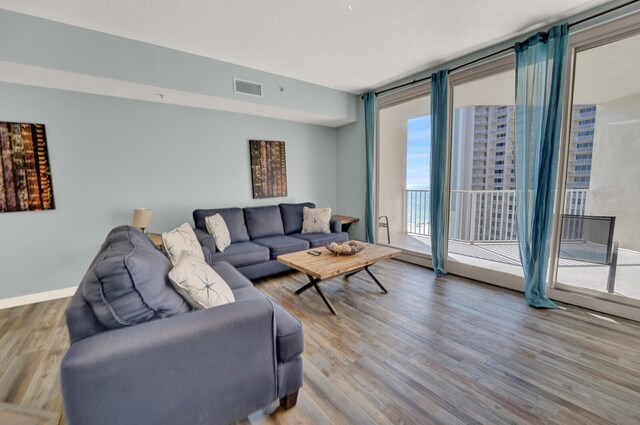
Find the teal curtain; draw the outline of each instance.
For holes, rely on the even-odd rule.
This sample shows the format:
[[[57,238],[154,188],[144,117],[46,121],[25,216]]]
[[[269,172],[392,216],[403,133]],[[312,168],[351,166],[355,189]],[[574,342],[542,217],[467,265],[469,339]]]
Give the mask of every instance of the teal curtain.
[[[525,294],[527,302],[533,307],[556,308],[555,304],[546,297],[546,283],[557,172],[562,112],[562,103],[566,65],[568,26],[563,25],[552,27],[548,33],[539,33],[523,42],[515,44],[516,60],[516,145],[515,158],[516,180],[517,226],[520,254],[525,277]]]
[[[376,224],[374,204],[374,162],[375,140],[376,92],[366,92],[363,97],[364,102],[365,124],[366,171],[366,188],[365,211],[365,237],[367,242],[371,243],[375,243],[375,234]]]
[[[444,244],[446,236],[446,201],[447,135],[448,93],[448,70],[442,70],[431,75],[431,157],[430,180],[430,200],[429,204],[430,212],[431,244],[433,265],[436,276],[440,277],[446,274],[444,267],[445,251]]]

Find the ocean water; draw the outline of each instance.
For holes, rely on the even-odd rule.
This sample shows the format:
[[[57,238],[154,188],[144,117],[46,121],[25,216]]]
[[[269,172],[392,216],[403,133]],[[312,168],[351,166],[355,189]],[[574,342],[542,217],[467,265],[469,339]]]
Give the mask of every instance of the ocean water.
[[[413,185],[407,187],[407,198],[406,202],[407,208],[407,232],[429,235],[429,220],[430,198],[430,192],[419,192],[417,191],[429,190],[429,186],[423,186]]]

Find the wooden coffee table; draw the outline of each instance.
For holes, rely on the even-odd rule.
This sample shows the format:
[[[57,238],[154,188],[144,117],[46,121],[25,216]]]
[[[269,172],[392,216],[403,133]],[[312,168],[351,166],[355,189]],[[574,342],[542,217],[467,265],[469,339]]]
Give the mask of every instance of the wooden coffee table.
[[[331,312],[337,315],[335,310],[320,288],[319,283],[324,280],[346,273],[346,279],[364,270],[384,293],[388,292],[371,271],[368,267],[379,261],[391,258],[400,255],[401,251],[393,248],[371,244],[363,243],[366,247],[362,252],[352,255],[346,255],[336,256],[323,247],[278,256],[277,260],[281,263],[306,274],[309,278],[309,283],[295,291],[297,295],[312,287],[314,287]],[[321,255],[315,256],[308,253],[313,250],[321,251]]]

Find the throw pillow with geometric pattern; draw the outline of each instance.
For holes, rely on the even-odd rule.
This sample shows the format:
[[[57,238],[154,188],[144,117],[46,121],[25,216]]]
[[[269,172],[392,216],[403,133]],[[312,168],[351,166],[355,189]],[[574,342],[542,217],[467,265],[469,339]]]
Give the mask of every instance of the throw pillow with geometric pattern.
[[[213,268],[210,267],[204,260],[193,254],[185,251],[169,274],[169,278],[177,292],[195,309],[204,309],[235,302],[235,299],[232,291],[228,285]]]
[[[303,207],[303,224],[301,233],[331,233],[330,227],[331,213],[331,208],[313,208]]]
[[[188,251],[204,261],[204,254],[201,246],[192,228],[188,223],[184,223],[184,224],[169,232],[162,233],[163,247],[174,266],[177,263],[181,256],[183,251]]]
[[[206,217],[205,222],[208,233],[214,237],[215,244],[217,249],[222,252],[231,244],[230,233],[226,224],[223,218],[220,214],[214,214],[216,215]]]

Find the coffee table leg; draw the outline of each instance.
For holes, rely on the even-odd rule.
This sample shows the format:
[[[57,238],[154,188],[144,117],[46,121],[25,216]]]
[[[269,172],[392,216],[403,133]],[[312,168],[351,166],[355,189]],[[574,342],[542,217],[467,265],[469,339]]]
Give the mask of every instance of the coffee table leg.
[[[337,316],[338,315],[337,313],[330,302],[329,301],[325,296],[318,284],[316,283],[315,287],[318,293],[324,302],[331,312],[333,314]]]
[[[378,280],[373,274],[370,270],[368,266],[366,267],[364,267],[364,269],[369,275],[372,279],[384,293],[388,293],[388,291],[386,289]]]
[[[360,269],[358,269],[345,275],[346,280],[347,279],[356,274],[362,271],[363,270],[365,270],[362,268]]]
[[[312,287],[314,287],[326,305],[333,314],[337,316],[337,312],[335,310],[332,305],[326,297],[321,289],[318,284],[321,281],[310,276],[308,276],[310,282],[294,292],[297,294],[299,294],[303,292]]]
[[[296,294],[300,294],[310,288],[316,285],[316,284],[320,281],[316,279],[311,277],[312,276],[308,276],[309,280],[309,283],[307,284],[295,291]]]
[[[345,275],[345,278],[349,279],[348,278],[364,270],[368,273],[368,274],[372,279],[384,293],[389,293],[386,289],[373,274],[370,270],[368,266],[364,267],[364,268],[356,270]]]

